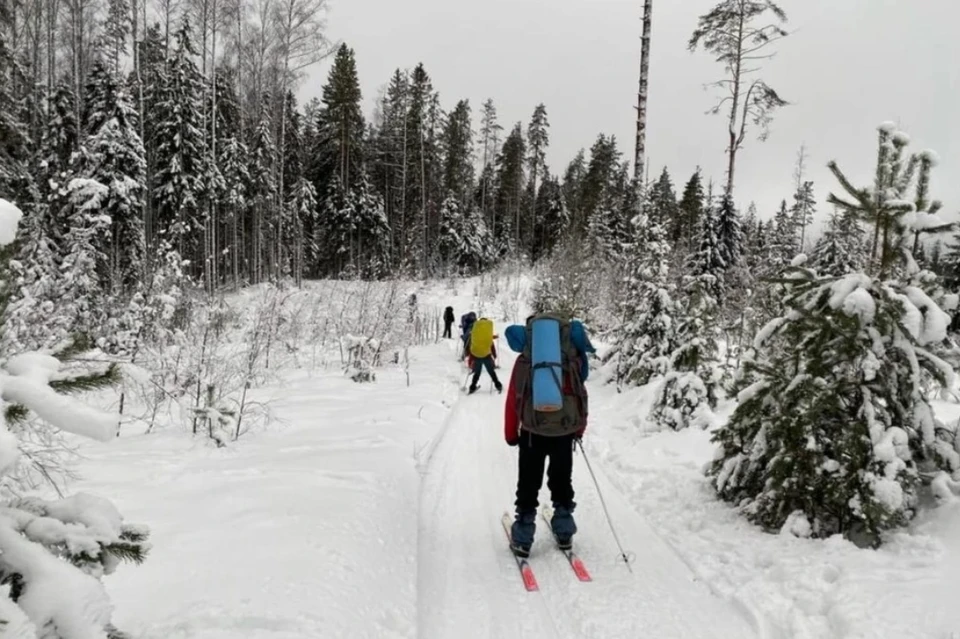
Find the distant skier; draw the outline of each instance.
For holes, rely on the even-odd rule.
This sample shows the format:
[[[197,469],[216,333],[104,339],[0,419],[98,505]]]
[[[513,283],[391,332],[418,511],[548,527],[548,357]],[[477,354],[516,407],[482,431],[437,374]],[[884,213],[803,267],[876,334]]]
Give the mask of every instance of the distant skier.
[[[517,556],[528,557],[534,539],[539,490],[542,484],[546,457],[550,459],[547,475],[554,513],[550,524],[557,543],[563,549],[572,548],[572,537],[578,531],[573,516],[576,505],[572,483],[573,446],[583,435],[587,425],[588,397],[584,383],[589,373],[587,354],[595,351],[582,324],[577,321],[569,321],[554,315],[543,314],[529,317],[525,326],[511,325],[505,332],[509,347],[520,354],[514,365],[506,399],[504,434],[507,445],[519,447],[518,476],[516,495],[516,517],[511,528],[511,548]]]
[[[443,339],[452,339],[452,326],[455,320],[454,310],[452,306],[449,306],[445,309],[443,318],[444,326]]]
[[[495,371],[497,354],[494,342],[495,335],[493,321],[487,318],[480,318],[475,323],[472,328],[467,341],[468,365],[473,371],[472,381],[468,391],[469,395],[476,392],[481,374],[484,367],[490,376],[498,392],[502,392],[502,385]]]

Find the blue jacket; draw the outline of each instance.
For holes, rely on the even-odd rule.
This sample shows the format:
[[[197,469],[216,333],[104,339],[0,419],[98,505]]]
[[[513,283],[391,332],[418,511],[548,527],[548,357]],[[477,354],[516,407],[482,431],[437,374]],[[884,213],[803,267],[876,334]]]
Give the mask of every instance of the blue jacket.
[[[571,328],[571,339],[578,352],[582,355],[580,363],[581,369],[581,379],[585,381],[589,374],[589,364],[586,354],[597,352],[589,340],[584,327],[580,321],[574,320],[570,322]],[[526,345],[526,327],[519,325],[510,325],[504,332],[510,349],[518,353],[522,353]]]

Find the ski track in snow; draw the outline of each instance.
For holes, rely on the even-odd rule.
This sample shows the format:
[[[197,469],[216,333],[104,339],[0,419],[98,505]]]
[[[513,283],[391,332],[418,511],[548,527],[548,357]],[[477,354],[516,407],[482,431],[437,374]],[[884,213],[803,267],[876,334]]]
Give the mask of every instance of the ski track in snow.
[[[713,595],[671,548],[641,518],[595,466],[598,478],[625,548],[634,555],[633,572],[628,572],[619,555],[581,455],[575,457],[574,483],[578,501],[576,548],[594,577],[592,583],[579,583],[540,521],[530,562],[540,585],[540,593],[525,593],[499,521],[504,509],[511,513],[516,479],[516,449],[507,447],[502,438],[502,397],[482,391],[459,401],[438,435],[439,440],[425,471],[420,497],[418,596],[418,639],[440,639],[450,637],[622,637],[647,636],[696,638],[719,637],[744,638],[756,635],[745,612]],[[505,360],[501,375],[506,383],[512,363]],[[549,501],[549,490],[541,490],[541,504]]]

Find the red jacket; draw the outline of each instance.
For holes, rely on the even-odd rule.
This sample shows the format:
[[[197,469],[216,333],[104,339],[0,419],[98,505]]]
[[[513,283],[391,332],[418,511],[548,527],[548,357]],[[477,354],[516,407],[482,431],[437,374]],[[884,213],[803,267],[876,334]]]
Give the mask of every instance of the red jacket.
[[[518,359],[515,363],[511,374],[511,378],[507,388],[507,394],[505,404],[504,431],[504,435],[506,443],[511,446],[518,443],[520,435],[520,417],[517,412],[517,401],[514,383],[514,375],[516,374]],[[567,394],[572,392],[569,381],[565,379],[563,393]],[[576,437],[582,437],[586,429],[586,425],[576,433]]]

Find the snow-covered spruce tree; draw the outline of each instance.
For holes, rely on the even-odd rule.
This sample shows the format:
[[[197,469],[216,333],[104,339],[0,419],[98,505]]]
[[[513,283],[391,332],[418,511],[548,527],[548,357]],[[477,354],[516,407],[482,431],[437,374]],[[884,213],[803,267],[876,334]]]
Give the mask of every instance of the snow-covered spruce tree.
[[[94,64],[87,83],[87,91],[92,96],[87,104],[86,134],[77,163],[77,176],[95,180],[109,189],[102,205],[102,213],[109,217],[109,236],[102,242],[101,249],[109,261],[108,279],[111,295],[127,294],[141,279],[145,249],[142,213],[146,166],[143,145],[137,128],[136,113],[130,99],[118,78],[113,77],[101,60]]]
[[[462,273],[475,273],[482,269],[492,258],[492,241],[485,223],[478,210],[461,211],[461,205],[454,195],[445,199],[441,209],[438,243],[438,248],[442,261],[450,267]]]
[[[108,261],[101,248],[110,225],[110,219],[103,211],[106,202],[110,196],[110,189],[98,181],[84,178],[75,178],[66,186],[64,194],[65,205],[63,213],[68,221],[69,229],[64,240],[64,255],[60,268],[60,287],[58,305],[58,312],[71,319],[70,332],[89,336],[98,334],[106,316],[105,297],[100,275]]]
[[[186,18],[175,34],[176,48],[160,77],[159,98],[156,108],[155,137],[157,144],[153,185],[159,233],[172,240],[176,249],[187,259],[192,259],[195,269],[202,266],[198,246],[199,233],[191,232],[201,229],[209,165],[202,120],[203,98],[206,94],[203,79],[193,60],[196,54],[189,21]]]
[[[676,311],[669,271],[670,250],[663,224],[639,215],[634,221],[636,239],[632,244],[625,267],[628,272],[623,282],[626,292],[620,308],[622,323],[618,332],[616,351],[609,356],[617,360],[617,381],[635,385],[645,385],[655,377],[666,374],[671,368],[671,356],[676,347],[675,322]]]
[[[706,427],[716,403],[719,316],[718,301],[723,291],[723,280],[727,265],[724,259],[724,250],[718,232],[717,210],[709,204],[704,211],[698,232],[697,249],[688,259],[680,285],[678,308],[676,314],[675,343],[669,357],[669,369],[659,389],[650,419],[659,425],[679,430],[692,425]]]
[[[0,620],[3,636],[44,639],[83,639],[123,637],[111,624],[112,606],[100,579],[115,570],[121,561],[143,562],[148,549],[146,528],[125,523],[112,503],[84,493],[53,501],[15,496],[16,477],[21,439],[32,426],[31,414],[60,430],[105,441],[113,439],[118,426],[117,417],[94,410],[59,392],[97,388],[116,381],[116,368],[79,377],[63,373],[59,359],[42,353],[26,353],[6,359],[0,371],[0,484],[0,581],[7,586],[0,597]],[[4,288],[10,287],[7,264],[21,212],[0,198],[0,269],[3,273]]]
[[[707,287],[706,293],[715,303],[722,298],[724,274],[728,266],[725,260],[725,248],[719,235],[718,212],[712,203],[708,203],[702,213],[702,217],[697,230],[695,249],[693,253],[687,257],[684,272],[698,279],[701,285]]]
[[[9,353],[37,350],[52,347],[68,337],[70,330],[70,319],[58,310],[62,288],[59,261],[59,249],[50,237],[49,219],[49,209],[45,206],[36,208],[24,221],[18,242],[13,248],[16,253],[9,263],[11,286],[1,321],[3,328],[0,350]]]
[[[822,235],[816,243],[811,254],[810,266],[821,275],[830,276],[838,276],[861,271],[864,265],[863,231],[854,214],[833,212]]]
[[[855,189],[831,162],[831,167],[856,204],[831,196],[836,205],[874,226],[875,256],[867,272],[830,277],[799,266],[790,267],[782,281],[785,311],[757,334],[752,355],[745,361],[738,383],[740,403],[727,425],[713,436],[720,448],[708,472],[720,496],[736,504],[749,519],[773,531],[785,528],[797,534],[821,537],[842,533],[864,543],[878,544],[882,531],[907,522],[915,513],[922,481],[942,471],[956,472],[960,467],[956,436],[936,419],[928,399],[929,387],[948,385],[954,373],[943,358],[949,317],[937,303],[953,308],[957,300],[943,295],[931,274],[916,270],[910,251],[915,231],[943,225],[936,216],[915,216],[915,209],[926,209],[926,179],[919,180],[913,202],[902,199],[918,171],[929,174],[928,153],[902,158],[906,139],[885,125],[880,131],[880,150],[874,189]]]
[[[684,278],[684,298],[677,313],[675,333],[675,345],[669,356],[669,368],[658,391],[650,418],[657,425],[679,430],[692,426],[704,428],[710,426],[717,401],[716,390],[719,378],[718,361],[718,338],[720,333],[717,323],[719,313],[717,303],[711,292],[718,289],[714,274],[706,273],[695,276],[691,275]]]
[[[744,248],[744,237],[739,214],[730,195],[725,193],[721,198],[716,217],[716,233],[724,269],[724,276],[728,279],[735,268],[740,264]],[[735,281],[729,284],[736,285]]]
[[[881,531],[909,520],[916,504],[921,471],[940,467],[952,472],[960,467],[960,461],[951,438],[941,438],[942,425],[936,420],[922,384],[928,376],[945,385],[951,374],[950,367],[935,354],[946,334],[949,318],[921,289],[856,273],[837,278],[821,278],[812,270],[794,268],[785,280],[787,312],[759,333],[754,344],[755,354],[745,361],[740,384],[739,405],[728,424],[714,436],[721,448],[709,471],[720,497],[737,504],[750,520],[772,530],[800,521],[800,526],[819,538],[838,533],[866,533],[874,543]]]
[[[555,176],[547,175],[538,193],[535,207],[536,225],[537,226],[535,248],[531,258],[534,262],[551,253],[568,231],[571,220],[570,212],[565,202],[561,185],[559,181]]]

